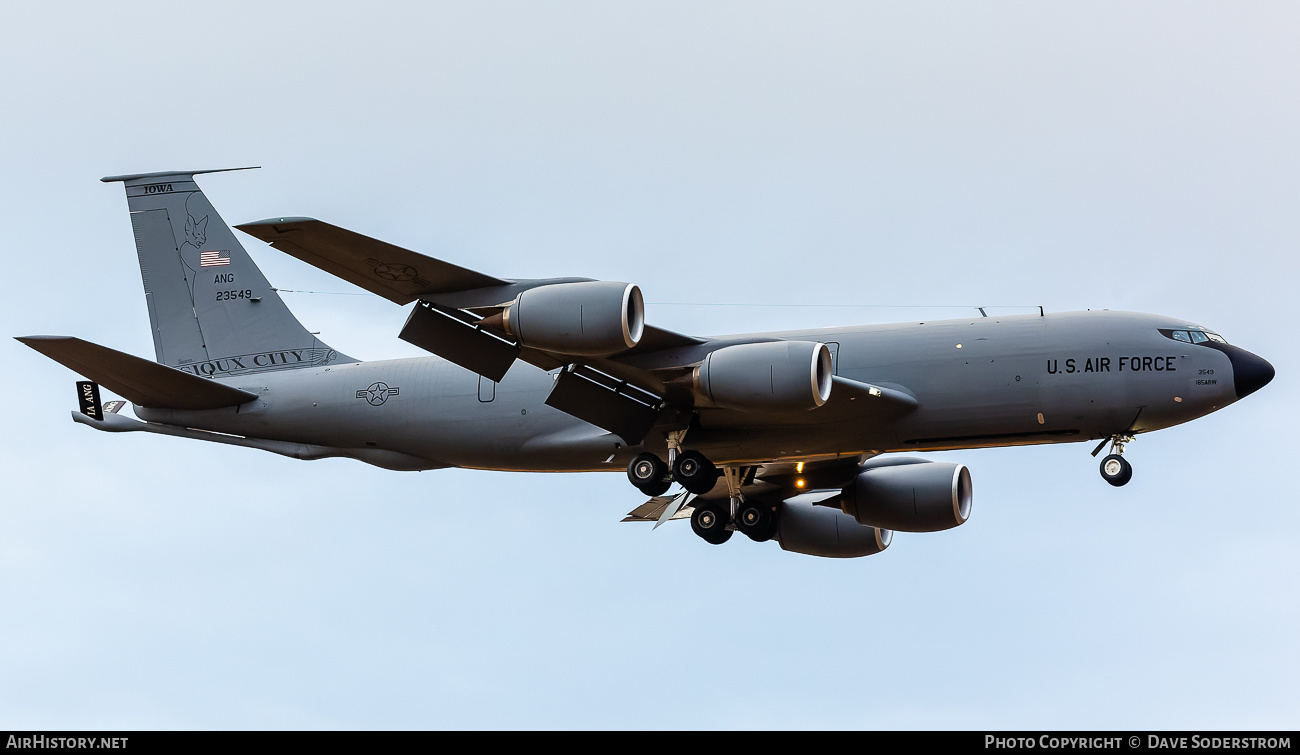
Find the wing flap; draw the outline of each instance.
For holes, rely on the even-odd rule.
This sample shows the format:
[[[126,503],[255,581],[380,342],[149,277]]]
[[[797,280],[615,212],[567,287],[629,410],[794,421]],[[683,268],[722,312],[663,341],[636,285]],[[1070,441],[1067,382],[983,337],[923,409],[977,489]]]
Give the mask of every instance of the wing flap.
[[[256,398],[255,394],[206,379],[160,364],[73,337],[63,336],[28,336],[15,339],[138,405],[147,407],[192,410],[214,409],[240,405]]]
[[[660,413],[660,401],[658,397],[592,369],[572,366],[556,375],[554,385],[545,402],[550,406],[617,435],[630,445],[639,444],[655,423]]]
[[[412,310],[398,337],[495,382],[500,382],[521,352],[519,347],[477,327],[472,323],[434,305],[417,305]]]

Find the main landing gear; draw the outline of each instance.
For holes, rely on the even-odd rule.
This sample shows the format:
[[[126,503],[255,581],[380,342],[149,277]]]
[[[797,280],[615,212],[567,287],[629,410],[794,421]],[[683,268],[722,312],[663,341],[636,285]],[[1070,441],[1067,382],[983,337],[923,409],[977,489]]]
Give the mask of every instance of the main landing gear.
[[[673,482],[677,482],[686,490],[699,496],[713,490],[720,474],[717,467],[698,451],[685,451],[676,455],[671,467],[653,453],[644,452],[635,457],[628,467],[628,477],[632,484],[648,495],[656,496],[665,493]]]
[[[710,544],[719,545],[729,540],[735,530],[730,524],[731,517],[730,507],[719,501],[699,501],[695,506],[691,516],[691,522],[692,530],[700,537]]]
[[[771,539],[777,533],[777,506],[771,502],[747,501],[741,493],[742,481],[746,469],[738,466],[726,466],[721,470],[698,451],[678,451],[679,436],[670,447],[671,467],[654,454],[647,452],[640,454],[628,465],[628,479],[645,494],[655,496],[664,494],[674,481],[680,484],[685,490],[698,496],[712,492],[720,476],[724,479],[729,493],[729,499],[696,499],[692,502],[691,526],[695,534],[711,544],[719,545],[727,541],[738,530],[753,540],[761,542]]]
[[[627,471],[629,481],[643,493],[652,497],[661,495],[668,490],[672,482],[667,465],[656,455],[646,452],[638,455],[629,464]]]
[[[1123,457],[1126,444],[1134,440],[1133,435],[1116,435],[1102,442],[1093,452],[1094,457],[1109,442],[1111,446],[1111,453],[1102,459],[1100,466],[1100,474],[1105,481],[1115,487],[1123,486],[1131,480],[1133,471],[1131,466]]]
[[[693,531],[708,543],[718,545],[727,541],[737,529],[755,542],[761,542],[771,539],[777,532],[777,507],[771,502],[745,500],[740,490],[744,468],[728,466],[721,471],[730,495],[727,501],[716,499],[695,501],[691,521]]]

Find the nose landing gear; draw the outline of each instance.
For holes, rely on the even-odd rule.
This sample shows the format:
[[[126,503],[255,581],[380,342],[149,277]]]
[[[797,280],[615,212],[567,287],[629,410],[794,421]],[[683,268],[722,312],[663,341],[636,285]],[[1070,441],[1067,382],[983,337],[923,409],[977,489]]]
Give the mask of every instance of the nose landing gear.
[[[1133,435],[1115,435],[1101,443],[1093,452],[1094,457],[1109,442],[1111,446],[1111,453],[1102,459],[1100,467],[1100,473],[1103,479],[1112,486],[1123,486],[1131,480],[1133,471],[1131,466],[1122,456],[1126,444],[1134,440]]]

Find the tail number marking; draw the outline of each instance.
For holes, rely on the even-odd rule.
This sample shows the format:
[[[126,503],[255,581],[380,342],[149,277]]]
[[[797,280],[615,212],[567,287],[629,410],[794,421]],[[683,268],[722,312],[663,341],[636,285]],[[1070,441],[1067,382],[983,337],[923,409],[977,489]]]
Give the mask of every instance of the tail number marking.
[[[247,289],[242,290],[229,290],[216,292],[216,301],[225,301],[241,299],[249,299],[253,298],[252,290]]]

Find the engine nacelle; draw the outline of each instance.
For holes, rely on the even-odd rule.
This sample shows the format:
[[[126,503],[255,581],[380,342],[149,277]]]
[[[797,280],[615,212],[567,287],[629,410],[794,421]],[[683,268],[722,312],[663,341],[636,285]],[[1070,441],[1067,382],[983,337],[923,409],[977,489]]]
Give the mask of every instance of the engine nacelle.
[[[821,406],[829,399],[832,385],[832,362],[828,347],[822,343],[802,341],[779,341],[728,346],[712,352],[695,368],[693,375],[695,392],[705,404],[732,410],[787,411],[810,410]]]
[[[783,550],[817,556],[835,558],[848,558],[872,555],[883,551],[891,542],[893,534],[889,530],[860,525],[850,517],[835,509],[794,500],[783,502],[779,513],[777,538]]]
[[[842,511],[860,524],[910,532],[935,532],[958,526],[969,519],[972,503],[972,487],[970,473],[964,465],[905,458],[869,460],[852,484],[843,489],[840,499]]]
[[[643,296],[637,285],[607,281],[588,281],[556,284],[527,290],[519,294],[505,311],[502,324],[506,332],[525,346],[542,350],[581,356],[600,356],[618,353],[636,346],[643,334],[645,321]]]

